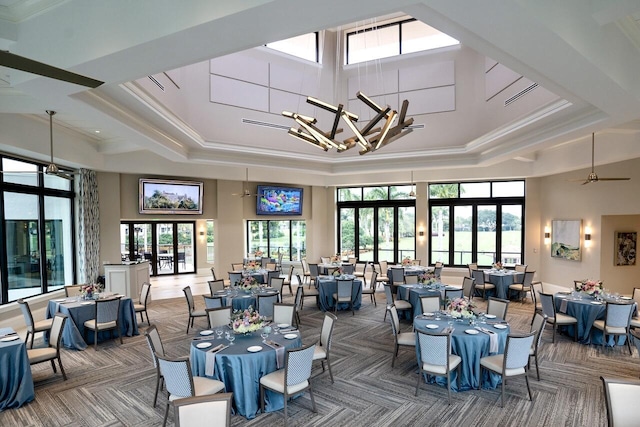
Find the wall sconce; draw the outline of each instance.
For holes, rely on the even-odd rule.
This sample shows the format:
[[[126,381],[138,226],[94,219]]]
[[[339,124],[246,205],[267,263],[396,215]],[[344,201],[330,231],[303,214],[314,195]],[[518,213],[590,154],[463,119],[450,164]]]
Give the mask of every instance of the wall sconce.
[[[419,235],[420,237],[424,237],[424,230],[420,229],[422,230],[419,230]]]
[[[205,232],[204,231],[200,231],[199,234],[201,237],[205,235]]]
[[[545,244],[549,244],[550,242],[550,230],[548,226],[545,226],[544,231],[544,242]]]
[[[589,247],[591,243],[591,231],[590,227],[585,227],[584,242],[585,240],[585,247]]]

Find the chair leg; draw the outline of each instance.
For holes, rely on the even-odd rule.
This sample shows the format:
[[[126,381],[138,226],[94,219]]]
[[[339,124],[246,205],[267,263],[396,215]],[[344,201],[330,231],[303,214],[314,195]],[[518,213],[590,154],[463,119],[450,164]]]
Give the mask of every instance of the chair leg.
[[[163,424],[163,427],[167,426],[166,425],[167,420],[169,411],[169,402],[167,402],[165,413]]]
[[[535,361],[536,370],[537,376],[537,380],[540,381],[539,369],[538,362],[538,358],[537,354],[534,355]]]
[[[553,333],[552,338],[552,343],[555,343],[555,338],[557,325],[554,323],[552,323],[552,329]]]
[[[628,333],[625,335],[627,344],[630,354],[631,356],[632,354],[632,352],[630,342],[629,335]]]
[[[264,413],[265,411],[265,393],[264,388],[261,383],[259,387],[260,395],[260,407],[261,413]],[[286,401],[285,399],[285,403],[286,405]]]
[[[447,372],[447,382],[448,400],[448,405],[451,405],[451,390],[450,377],[451,371]]]
[[[314,396],[311,388],[310,386],[308,390],[309,392],[312,404],[312,412],[317,413],[317,409],[316,408]]]
[[[395,348],[395,349],[393,353],[392,362],[392,368],[394,367],[395,359],[397,356],[398,350],[398,346],[396,343]]]
[[[57,369],[54,362],[54,359],[51,359],[50,361],[52,368],[53,372],[56,373],[57,373]]]
[[[528,377],[525,372],[525,379],[527,387],[529,398],[530,401],[532,401],[532,396],[528,379]]]
[[[61,372],[63,376],[63,380],[66,381],[67,379],[66,373],[62,364],[60,357],[58,357],[58,363],[60,367]]]
[[[504,389],[506,380],[503,376],[501,384],[501,408],[505,407],[504,406]]]
[[[418,375],[415,392],[414,394],[417,398],[419,389],[420,384],[423,374],[421,370],[419,370]]]
[[[330,377],[331,382],[333,385],[334,381],[332,373],[330,361],[328,357],[327,356],[326,362],[327,360],[327,365]],[[323,372],[324,370],[324,362],[323,364]]]
[[[156,386],[154,395],[153,406],[155,408],[157,404],[157,398],[160,386],[161,378],[162,377],[158,377],[156,381]]]
[[[285,427],[287,426],[288,419],[287,406],[288,396],[285,392],[284,397],[284,411],[283,409],[284,415],[284,423]],[[285,385],[285,389],[286,391],[286,387]]]
[[[188,319],[187,326],[186,334],[188,334],[190,326],[191,318],[190,314]]]
[[[94,350],[97,351],[98,335],[98,329],[97,326],[94,332]]]

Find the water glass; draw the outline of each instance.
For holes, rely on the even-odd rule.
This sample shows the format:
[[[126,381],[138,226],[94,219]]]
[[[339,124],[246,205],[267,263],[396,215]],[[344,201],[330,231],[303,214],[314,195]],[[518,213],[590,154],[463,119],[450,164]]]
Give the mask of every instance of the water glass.
[[[263,329],[260,335],[262,339],[262,342],[265,343],[269,335],[265,330],[266,329]]]
[[[216,331],[217,339],[222,339],[223,331],[221,329],[217,329]]]
[[[279,333],[280,328],[277,326],[275,326],[273,327],[274,335],[278,335]]]
[[[231,333],[227,333],[227,335],[226,337],[230,344],[228,345],[234,345],[235,337],[236,339],[235,334]]]
[[[435,319],[433,319],[437,321],[441,320],[441,313],[440,311],[436,311],[435,314]]]

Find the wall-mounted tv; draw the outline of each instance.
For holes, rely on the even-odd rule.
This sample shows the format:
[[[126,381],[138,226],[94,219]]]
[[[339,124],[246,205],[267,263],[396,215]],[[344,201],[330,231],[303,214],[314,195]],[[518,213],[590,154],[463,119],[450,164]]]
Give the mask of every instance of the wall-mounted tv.
[[[202,214],[203,182],[169,180],[151,179],[140,178],[139,183],[139,210],[140,214]]]
[[[257,202],[256,215],[302,215],[303,189],[290,187],[258,185],[257,190]]]

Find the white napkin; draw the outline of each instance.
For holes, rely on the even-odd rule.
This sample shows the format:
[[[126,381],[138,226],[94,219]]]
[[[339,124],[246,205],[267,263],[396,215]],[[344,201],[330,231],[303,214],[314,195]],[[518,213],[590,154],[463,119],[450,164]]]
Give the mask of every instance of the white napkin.
[[[567,310],[567,306],[568,302],[567,299],[562,299],[559,312],[566,314]]]
[[[279,344],[272,341],[267,341],[266,344],[270,347],[274,349],[276,353],[277,369],[281,369],[284,365],[285,350],[285,346]]]
[[[205,375],[209,377],[214,376],[215,372],[215,355],[225,347],[222,343],[216,347],[210,350],[205,353]]]
[[[494,332],[488,329],[484,328],[478,328],[482,331],[488,334],[490,339],[490,353],[497,353],[499,349],[498,340],[498,335]]]

